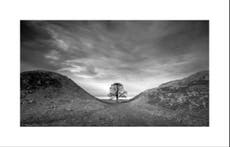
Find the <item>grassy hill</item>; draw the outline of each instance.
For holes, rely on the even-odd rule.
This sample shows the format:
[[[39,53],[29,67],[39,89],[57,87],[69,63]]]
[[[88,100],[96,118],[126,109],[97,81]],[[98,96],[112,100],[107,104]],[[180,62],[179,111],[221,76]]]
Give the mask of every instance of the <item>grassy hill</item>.
[[[62,75],[53,72],[43,71],[30,71],[21,73],[21,125],[23,126],[30,125],[34,126],[47,125],[72,125],[73,121],[77,125],[84,125],[86,120],[92,112],[101,109],[106,108],[106,104],[101,102],[93,96],[88,93],[68,78]]]
[[[149,111],[149,113],[153,112],[158,115],[166,117],[168,119],[172,119],[176,120],[179,124],[183,125],[196,126],[209,126],[209,71],[203,71],[192,75],[186,78],[165,83],[156,88],[150,89],[143,92],[134,99],[130,104],[131,105],[139,108],[145,110]]]
[[[208,90],[209,84],[207,71],[198,73],[183,79],[170,82],[163,84],[156,88],[147,90],[141,93],[134,98],[128,101],[122,102],[118,104],[100,100],[91,95],[71,80],[64,76],[53,72],[43,71],[32,71],[21,73],[21,125],[24,126],[208,126]]]

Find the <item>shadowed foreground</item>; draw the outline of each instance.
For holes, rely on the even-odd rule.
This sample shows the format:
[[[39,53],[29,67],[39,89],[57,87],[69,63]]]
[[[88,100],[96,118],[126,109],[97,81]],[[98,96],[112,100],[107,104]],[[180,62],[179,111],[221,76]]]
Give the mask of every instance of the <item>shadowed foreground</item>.
[[[71,80],[64,76],[53,72],[43,71],[30,71],[21,73],[21,126],[208,126],[209,124],[209,107],[208,109],[209,89],[208,72],[206,71],[195,74],[187,78],[170,82],[161,85],[157,88],[147,90],[130,100],[123,103],[111,103],[100,100],[91,95]]]

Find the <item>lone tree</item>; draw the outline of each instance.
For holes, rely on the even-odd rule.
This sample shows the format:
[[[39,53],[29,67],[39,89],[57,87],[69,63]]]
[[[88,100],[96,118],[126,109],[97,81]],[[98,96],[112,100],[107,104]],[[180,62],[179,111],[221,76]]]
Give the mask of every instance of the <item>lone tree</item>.
[[[110,93],[107,95],[110,97],[115,97],[116,99],[117,104],[118,102],[119,97],[127,97],[127,91],[125,91],[123,85],[120,83],[115,83],[111,85],[110,88]]]

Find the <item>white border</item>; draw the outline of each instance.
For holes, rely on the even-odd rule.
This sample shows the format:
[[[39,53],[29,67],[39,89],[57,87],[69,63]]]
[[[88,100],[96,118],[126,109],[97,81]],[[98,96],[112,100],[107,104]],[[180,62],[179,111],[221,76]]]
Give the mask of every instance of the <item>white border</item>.
[[[8,0],[0,2],[0,7],[1,25],[0,30],[1,50],[0,65],[1,69],[0,76],[1,89],[0,104],[0,145],[5,146],[9,145],[16,146],[52,146],[70,146],[74,145],[83,146],[119,146],[117,145],[126,146],[186,146],[228,146],[229,136],[229,39],[229,0],[144,0],[140,1],[134,0],[83,0],[85,1],[69,0],[62,1],[54,0],[41,0],[37,1],[27,0]],[[188,19],[201,20],[206,19],[210,20],[210,102],[210,127],[114,127],[53,127],[23,128],[19,127],[19,68],[20,64],[19,60],[19,21],[22,19],[44,19],[48,20],[57,19],[66,19],[70,20],[83,19],[117,19],[160,20]],[[119,139],[115,139],[118,135]]]

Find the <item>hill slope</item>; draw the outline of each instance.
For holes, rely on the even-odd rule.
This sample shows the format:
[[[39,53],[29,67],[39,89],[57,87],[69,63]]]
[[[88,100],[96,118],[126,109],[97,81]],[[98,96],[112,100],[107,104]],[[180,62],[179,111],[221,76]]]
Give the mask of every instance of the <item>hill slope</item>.
[[[182,125],[196,125],[207,126],[209,123],[209,71],[203,71],[192,75],[186,78],[165,83],[156,88],[150,89],[143,92],[134,99],[136,100],[131,101],[130,104],[133,107],[139,107],[139,109],[147,110],[150,112],[154,112],[160,116],[164,116],[170,119],[176,119]]]
[[[64,76],[53,72],[43,71],[30,71],[21,73],[21,126],[30,125],[48,125],[53,124],[54,126],[56,122],[57,125],[67,124],[72,125],[70,124],[74,123],[78,125],[85,125],[84,119],[88,119],[90,113],[96,110],[106,107],[106,104],[102,103],[79,86],[71,80]]]

